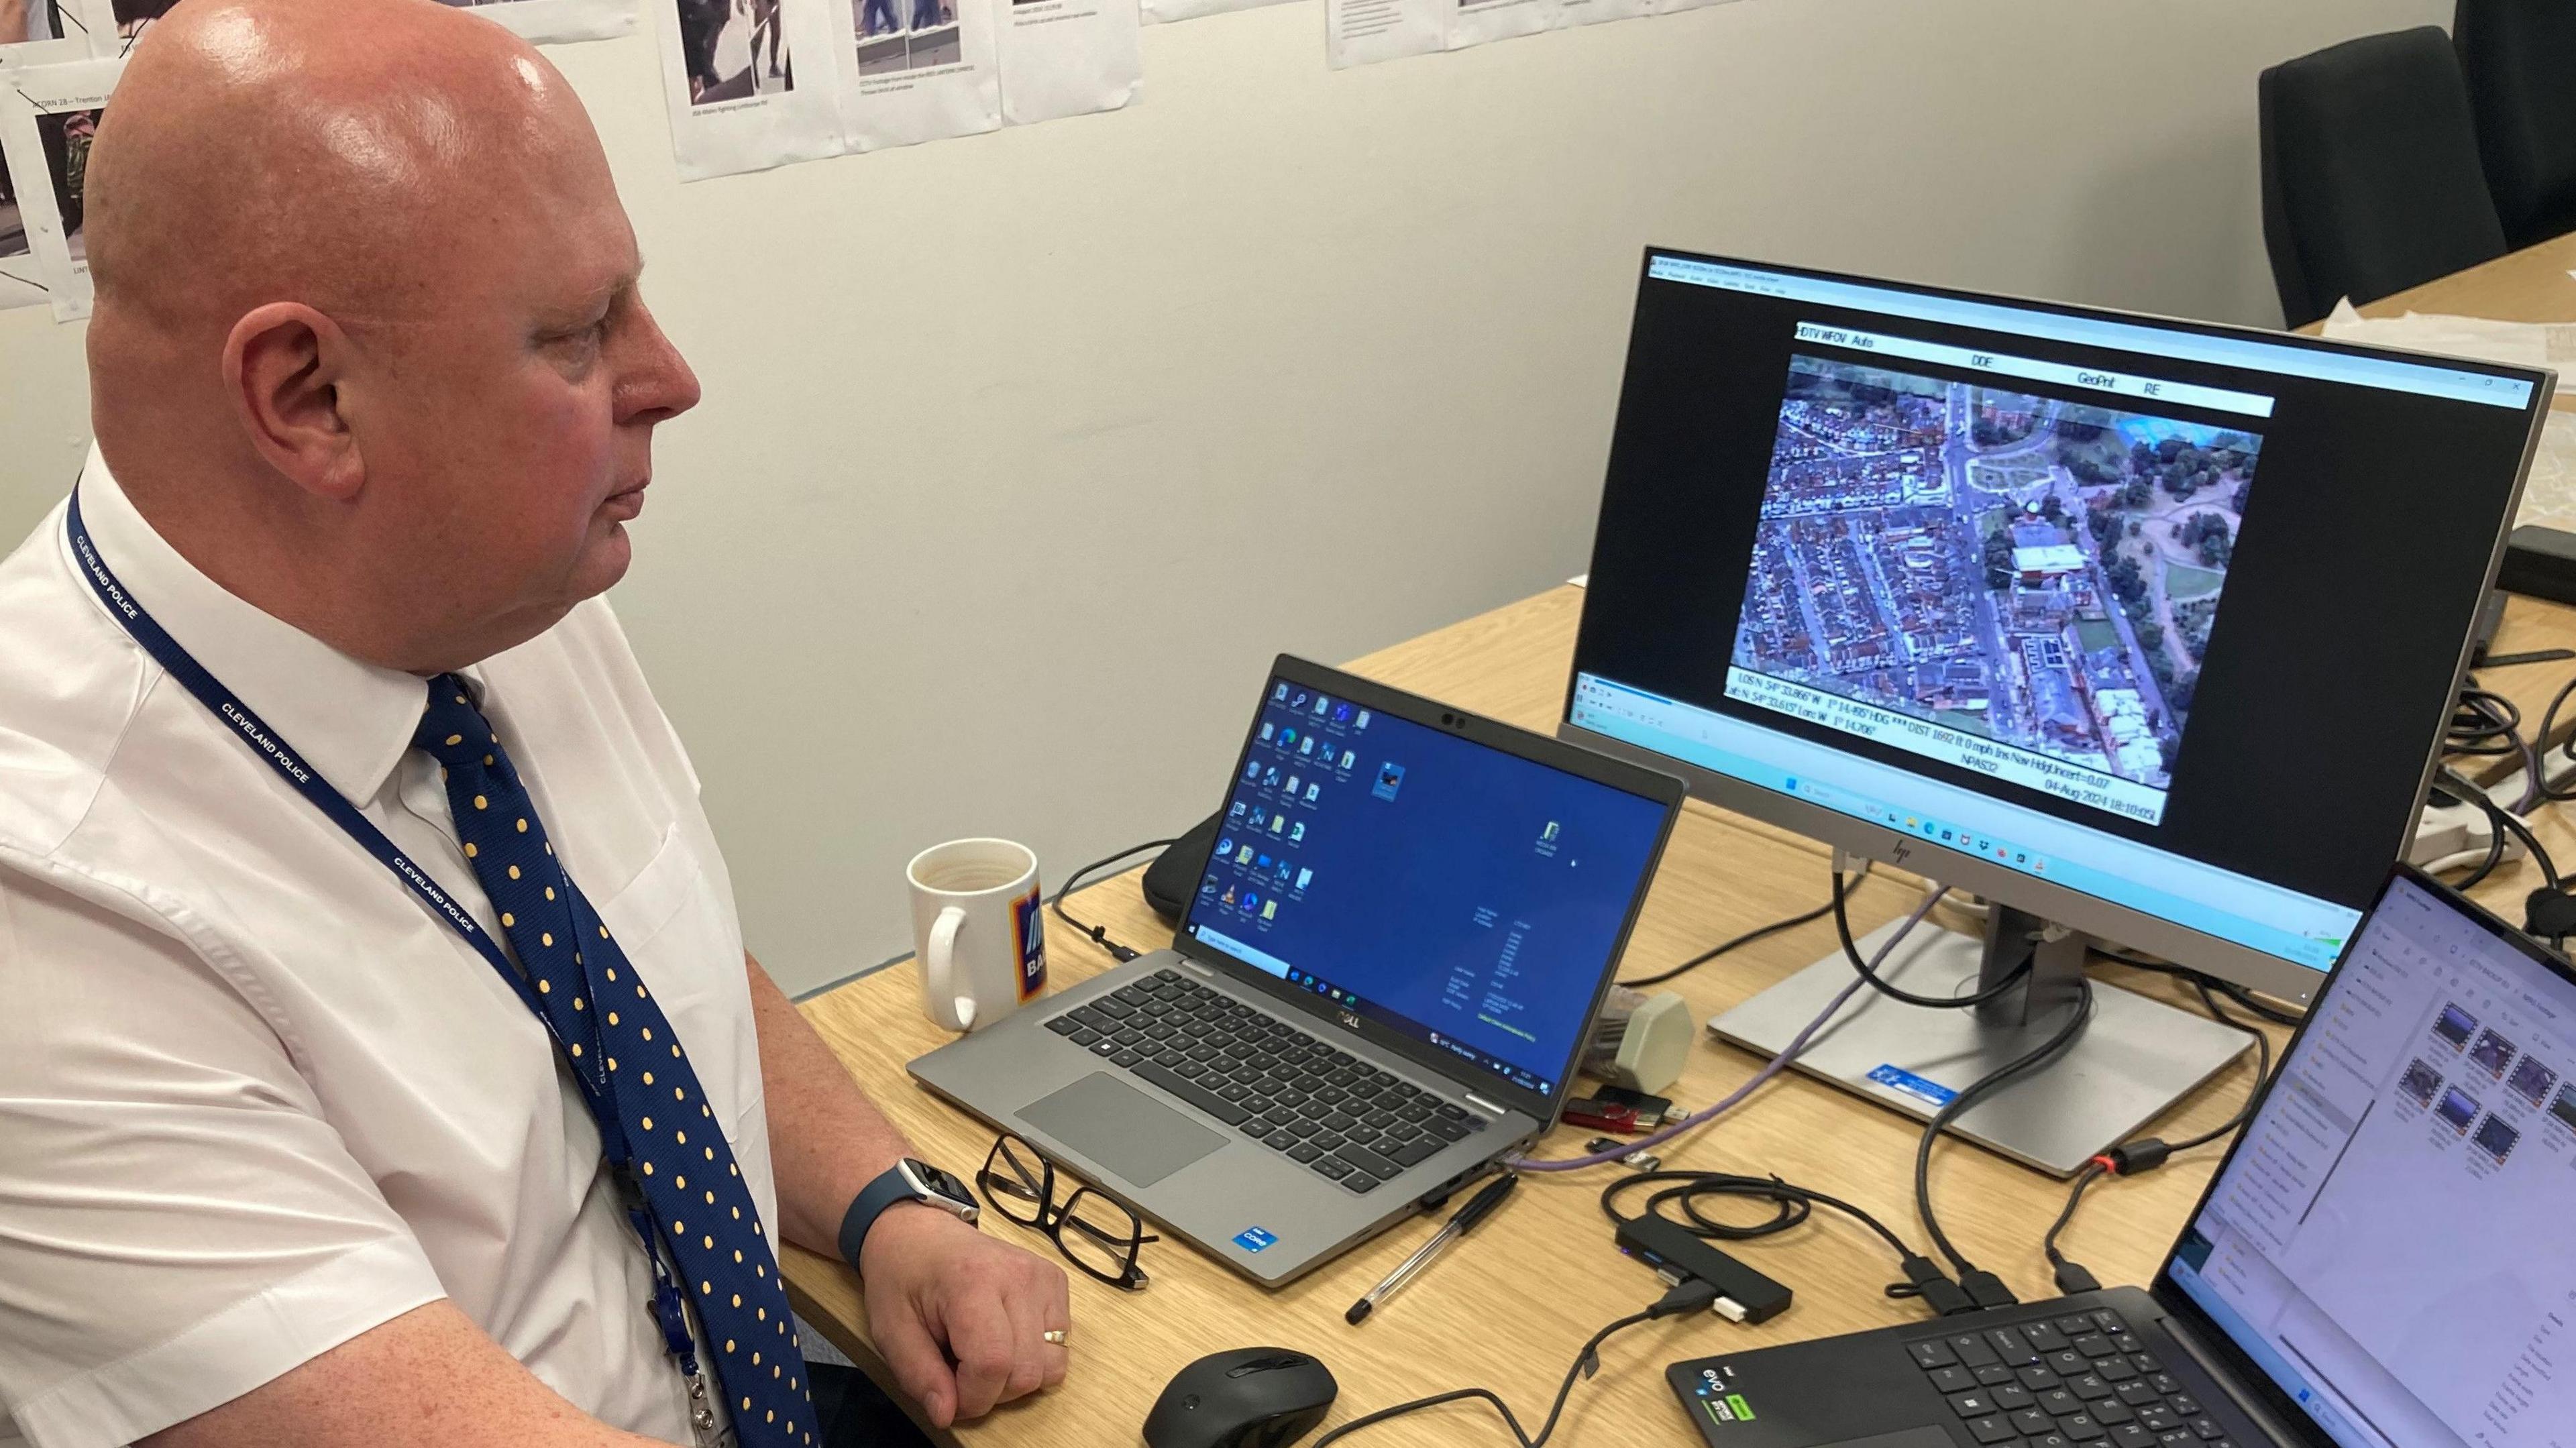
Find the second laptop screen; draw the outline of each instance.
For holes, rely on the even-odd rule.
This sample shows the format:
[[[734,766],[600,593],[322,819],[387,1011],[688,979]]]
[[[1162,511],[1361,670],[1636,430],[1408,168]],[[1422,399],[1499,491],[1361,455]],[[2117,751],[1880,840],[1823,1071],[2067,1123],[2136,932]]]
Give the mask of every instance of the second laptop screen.
[[[1665,820],[1663,804],[1288,681],[1273,679],[1183,932],[1205,945],[1530,1091],[1549,1093],[1563,1076]]]

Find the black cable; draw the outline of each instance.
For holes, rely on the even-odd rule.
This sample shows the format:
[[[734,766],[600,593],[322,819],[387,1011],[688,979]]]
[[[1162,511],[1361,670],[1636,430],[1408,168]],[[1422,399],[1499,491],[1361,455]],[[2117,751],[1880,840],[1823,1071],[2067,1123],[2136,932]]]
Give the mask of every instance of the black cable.
[[[1064,898],[1080,887],[1085,877],[1147,851],[1164,849],[1177,842],[1177,838],[1157,840],[1134,846],[1081,867],[1066,878],[1048,904],[1052,912],[1067,925],[1094,942],[1121,963],[1135,960],[1145,953],[1109,938],[1105,925],[1087,925],[1071,916],[1063,907]]]
[[[1973,1105],[2024,1075],[2050,1065],[2070,1050],[2091,1018],[2095,1002],[2090,981],[2079,977],[2079,995],[2064,1024],[2039,1046],[1959,1091],[1926,1125],[1918,1143],[1914,1171],[1914,1187],[1917,1212],[1933,1244],[1956,1271],[1962,1284],[1986,1306],[2007,1305],[2014,1299],[1993,1274],[1981,1272],[1950,1240],[1937,1221],[1929,1185],[1929,1166],[1932,1150],[1942,1131]]]
[[[2239,1007],[2266,1020],[2289,1026],[2297,1026],[2304,1020],[2303,1015],[2279,1008],[2254,995],[2250,989],[2238,983],[2164,961],[2149,959],[2124,950],[2096,943],[2090,947],[2093,952],[2124,966],[2182,979],[2187,983],[2204,986],[2225,996]]]
[[[1526,1431],[1507,1403],[1495,1392],[1482,1386],[1452,1390],[1393,1405],[1358,1417],[1336,1427],[1315,1440],[1311,1448],[1325,1448],[1354,1432],[1398,1416],[1455,1401],[1481,1398],[1495,1408],[1521,1448],[1542,1448],[1550,1437],[1577,1381],[1598,1372],[1600,1345],[1617,1332],[1644,1322],[1707,1308],[1718,1297],[1715,1287],[1693,1278],[1672,1289],[1649,1308],[1622,1317],[1602,1327],[1587,1340],[1562,1379],[1545,1421],[1534,1436]]]
[[[1846,905],[1846,888],[1844,874],[1838,868],[1833,875],[1833,896],[1827,907],[1832,913],[1842,951],[1856,972],[1878,993],[1908,1005],[1936,1009],[1958,1009],[1974,1007],[1999,998],[2018,988],[2031,972],[2033,962],[2027,958],[2017,964],[1997,983],[1973,994],[1951,997],[1927,996],[1909,992],[1882,979],[1861,954],[1851,932]]]
[[[2179,967],[2175,973],[2189,980],[2213,1020],[2254,1038],[2258,1057],[2256,1073],[2238,1110],[2218,1126],[2184,1140],[2168,1143],[2152,1137],[2121,1143],[2086,1164],[2073,1181],[2064,1206],[2043,1237],[2043,1254],[2051,1264],[2059,1290],[2069,1293],[2099,1289],[2099,1281],[2088,1269],[2067,1259],[2057,1243],[2073,1219],[2087,1190],[2102,1176],[2136,1176],[2161,1167],[2173,1154],[2213,1143],[2242,1128],[2249,1121],[2271,1073],[2273,1061],[2270,1037],[2258,1027],[2236,1019],[2220,1006],[2212,988],[2223,990],[2226,983]]]
[[[2445,752],[2455,754],[2494,756],[2523,752],[2520,730],[2522,716],[2519,707],[2507,697],[2471,684],[2461,690],[2445,734]]]
[[[1672,967],[1650,975],[1616,982],[1623,987],[1637,989],[1663,984],[1708,962],[1752,943],[1820,919],[1835,908],[1830,901],[1811,910],[1758,927],[1726,941]]]
[[[1891,1298],[1920,1298],[1940,1314],[1972,1309],[1974,1305],[1931,1259],[1918,1252],[1876,1215],[1849,1201],[1772,1176],[1767,1177],[1698,1170],[1647,1170],[1622,1177],[1605,1186],[1598,1200],[1603,1212],[1622,1227],[1637,1219],[1621,1215],[1617,1202],[1620,1195],[1646,1185],[1665,1183],[1645,1201],[1641,1214],[1656,1217],[1710,1240],[1745,1241],[1774,1235],[1804,1224],[1818,1205],[1842,1213],[1870,1229],[1896,1253],[1904,1277],[1884,1289]],[[1697,1199],[1704,1197],[1735,1197],[1771,1203],[1775,1209],[1770,1216],[1746,1225],[1719,1221],[1702,1212]],[[1662,1211],[1666,1203],[1678,1203],[1683,1220]]]

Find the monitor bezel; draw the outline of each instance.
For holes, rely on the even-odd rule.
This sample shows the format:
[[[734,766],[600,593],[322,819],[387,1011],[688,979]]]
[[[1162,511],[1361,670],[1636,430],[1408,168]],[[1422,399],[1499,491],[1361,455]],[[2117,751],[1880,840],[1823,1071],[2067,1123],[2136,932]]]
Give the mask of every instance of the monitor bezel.
[[[1189,930],[1201,898],[1195,880],[1176,924],[1171,949],[1308,1017],[1336,1026],[1546,1126],[1567,1096],[1592,1022],[1613,983],[1680,813],[1686,783],[1666,769],[1623,760],[1283,653],[1266,675],[1215,810],[1222,816],[1252,751],[1273,684],[1281,681],[1348,700],[1362,707],[1642,798],[1661,807],[1662,817],[1567,1056],[1554,1073],[1550,1092],[1532,1092],[1368,1017],[1344,1011],[1309,990],[1288,983],[1195,938]]]
[[[2150,1292],[2160,1307],[2187,1325],[2193,1345],[2217,1358],[2230,1374],[2231,1384],[2316,1448],[2342,1448],[2172,1276],[2171,1266],[2185,1238],[2206,1209],[2284,1074],[2278,1068],[2249,1101],[2245,1127],[2237,1131],[2162,1257]],[[2576,967],[2564,956],[2539,944],[2460,892],[2409,864],[2394,868],[2364,915],[2364,930],[2400,881],[2418,886],[2455,908],[2459,913],[2572,987],[2576,987]],[[2284,1068],[2312,1023],[2326,1018],[2322,1007],[2341,975],[2340,966],[2359,945],[2362,929],[2357,929],[2301,1024],[2280,1047],[2278,1060]]]
[[[1678,772],[1703,801],[1805,835],[1851,855],[1874,859],[2022,909],[2098,938],[2146,951],[2296,1004],[2310,1003],[2328,972],[1991,862],[1972,851],[1962,851],[1790,796],[1578,725],[1572,718],[1584,654],[1581,638],[1591,623],[1589,590],[1554,731],[1560,740],[1654,768]],[[2365,347],[2252,328],[1925,285],[1649,246],[1640,264],[1637,304],[1632,314],[1629,366],[1634,366],[1635,317],[1646,307],[1657,258],[1706,263],[1967,302],[1996,304],[2038,312],[2359,356],[2399,355],[2445,368],[2523,381],[2533,388],[2524,410],[2528,433],[2503,517],[2478,590],[2467,602],[2466,619],[2493,587],[2549,410],[2555,372],[2384,348]],[[2424,728],[2428,744],[2415,795],[2422,802],[2440,763],[2440,745],[2452,702],[2469,675],[2475,650],[2474,627],[2465,627],[2450,690]],[[2389,849],[2390,860],[2403,859],[2412,838],[2412,819]],[[1597,519],[1592,563],[1600,562]]]

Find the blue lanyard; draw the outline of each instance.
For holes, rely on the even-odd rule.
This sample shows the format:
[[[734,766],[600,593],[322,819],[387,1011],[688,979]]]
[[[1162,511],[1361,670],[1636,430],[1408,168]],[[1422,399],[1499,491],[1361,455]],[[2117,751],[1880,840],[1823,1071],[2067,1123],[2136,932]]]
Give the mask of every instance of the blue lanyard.
[[[319,774],[278,734],[180,645],[128,593],[100,555],[84,526],[77,485],[68,500],[65,530],[88,584],[136,642],[292,787],[385,867],[438,917],[474,947],[519,996],[557,1046],[601,1132],[604,1154],[619,1178],[631,1225],[641,1237],[655,1276],[654,1315],[670,1351],[693,1380],[699,1372],[681,1298],[666,1269],[649,1214],[641,1205],[641,1194],[626,1177],[631,1151],[602,1066],[586,1071],[542,1008],[526,978],[474,918]]]

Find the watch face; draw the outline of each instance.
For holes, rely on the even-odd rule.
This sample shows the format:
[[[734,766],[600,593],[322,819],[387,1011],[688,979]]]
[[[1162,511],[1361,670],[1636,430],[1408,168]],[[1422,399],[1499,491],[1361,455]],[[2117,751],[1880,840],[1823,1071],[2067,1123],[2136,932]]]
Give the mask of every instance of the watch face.
[[[975,1210],[975,1198],[963,1180],[939,1167],[914,1159],[905,1159],[911,1173],[924,1189],[970,1211]]]

